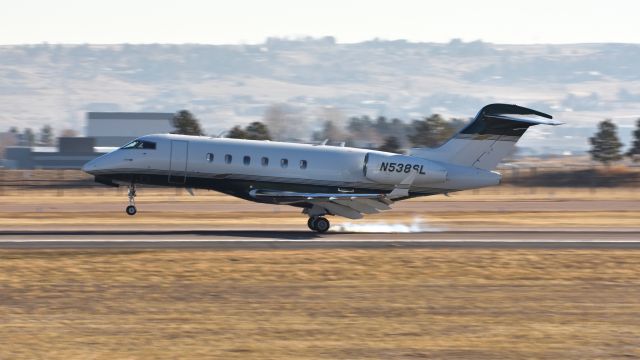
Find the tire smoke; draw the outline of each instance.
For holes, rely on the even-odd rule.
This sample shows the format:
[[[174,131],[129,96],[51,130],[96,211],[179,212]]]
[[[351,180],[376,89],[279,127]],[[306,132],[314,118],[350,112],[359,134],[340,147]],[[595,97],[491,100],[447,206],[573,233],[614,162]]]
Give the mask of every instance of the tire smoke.
[[[431,232],[440,232],[446,229],[435,227],[430,225],[420,218],[414,218],[412,222],[408,224],[406,223],[390,223],[386,222],[364,223],[356,223],[348,222],[334,225],[330,231],[337,232],[368,233],[408,233]]]

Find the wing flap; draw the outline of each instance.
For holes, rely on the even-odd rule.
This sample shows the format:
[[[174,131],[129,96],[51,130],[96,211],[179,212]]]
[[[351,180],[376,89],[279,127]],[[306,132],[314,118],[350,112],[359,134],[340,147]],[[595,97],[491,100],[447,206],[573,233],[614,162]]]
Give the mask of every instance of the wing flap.
[[[351,208],[334,202],[324,201],[313,202],[315,204],[326,209],[332,214],[342,216],[351,219],[360,219],[364,216],[360,212]]]
[[[343,193],[306,193],[286,191],[266,190],[259,190],[255,189],[250,192],[251,196],[258,199],[269,200],[276,203],[285,204],[307,203],[322,208],[328,213],[345,217],[352,219],[359,219],[363,217],[363,214],[374,214],[384,210],[391,210],[390,205],[394,202],[385,194],[365,194]]]
[[[375,214],[380,212],[376,208],[358,201],[359,200],[335,200],[334,202],[341,205],[349,207],[361,213],[368,214]]]
[[[327,201],[339,200],[374,199],[382,201],[386,197],[385,194],[364,194],[342,193],[305,193],[285,191],[255,190],[251,190],[250,195],[255,198],[268,198],[284,200],[291,202],[291,201],[298,202],[310,200],[329,200]]]
[[[392,208],[389,206],[391,202],[388,203],[374,200],[370,199],[358,199],[357,201],[364,204],[371,206],[378,210],[389,210]]]

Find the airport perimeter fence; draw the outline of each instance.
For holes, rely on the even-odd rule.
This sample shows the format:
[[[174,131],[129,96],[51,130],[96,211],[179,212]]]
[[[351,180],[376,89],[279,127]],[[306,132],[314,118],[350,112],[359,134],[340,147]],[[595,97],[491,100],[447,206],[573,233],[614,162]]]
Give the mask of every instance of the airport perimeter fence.
[[[502,185],[509,185],[510,191],[529,193],[539,188],[585,188],[595,191],[599,188],[621,187],[629,190],[640,189],[640,168],[622,167],[588,166],[560,166],[532,167],[511,167],[498,169],[502,176]],[[93,176],[78,170],[10,170],[0,169],[0,196],[9,194],[16,191],[33,190],[45,190],[54,191],[57,195],[62,196],[68,191],[90,190],[97,195],[104,193],[126,193],[126,187],[113,188],[95,182]],[[177,195],[182,193],[183,189],[175,189]],[[492,190],[497,192],[499,187]]]
[[[99,188],[100,184],[96,184],[93,177],[79,170],[69,170],[57,169],[55,170],[0,170],[0,196],[26,190],[54,190],[58,196],[64,196],[66,190],[91,189]]]

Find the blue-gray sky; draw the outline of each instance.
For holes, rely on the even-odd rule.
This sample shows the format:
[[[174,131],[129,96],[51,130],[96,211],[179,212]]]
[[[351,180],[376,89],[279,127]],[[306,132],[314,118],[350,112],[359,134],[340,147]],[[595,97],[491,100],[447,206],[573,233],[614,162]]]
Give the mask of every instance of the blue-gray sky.
[[[202,1],[198,0],[165,1],[161,0],[111,0],[107,1],[75,0],[21,0],[4,3],[0,15],[0,44],[42,43],[201,43],[212,44],[235,43],[259,43],[268,37],[335,36],[339,42],[356,42],[375,38],[441,42],[456,38],[468,41],[480,39],[497,43],[542,43],[621,42],[640,43],[640,32],[637,27],[640,1],[630,0],[530,0],[526,1],[488,0],[449,0],[445,1],[409,0],[378,1],[374,0],[267,0]]]

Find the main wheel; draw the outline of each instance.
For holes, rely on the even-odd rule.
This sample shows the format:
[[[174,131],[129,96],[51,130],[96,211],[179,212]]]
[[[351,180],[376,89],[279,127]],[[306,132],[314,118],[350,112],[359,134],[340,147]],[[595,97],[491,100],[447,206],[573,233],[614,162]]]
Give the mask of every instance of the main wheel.
[[[318,218],[316,217],[310,217],[308,220],[307,224],[310,230],[317,231],[315,223],[316,222]]]
[[[137,212],[136,206],[130,205],[126,207],[126,213],[131,216],[135,215]]]
[[[330,221],[323,217],[319,217],[315,222],[315,230],[320,233],[325,233],[330,227]]]

